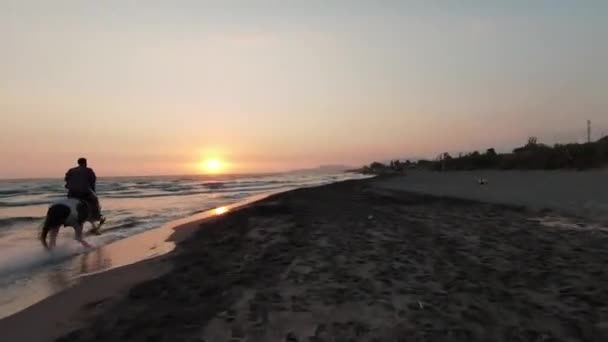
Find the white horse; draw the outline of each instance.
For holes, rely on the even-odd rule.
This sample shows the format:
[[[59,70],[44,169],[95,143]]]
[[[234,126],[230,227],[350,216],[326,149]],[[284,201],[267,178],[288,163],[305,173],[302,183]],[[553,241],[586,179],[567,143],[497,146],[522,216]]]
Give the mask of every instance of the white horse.
[[[41,232],[40,239],[44,247],[49,250],[55,247],[58,233],[61,226],[69,226],[74,228],[75,232],[75,240],[79,242],[86,247],[92,247],[83,238],[83,227],[85,222],[90,222],[93,228],[90,232],[98,233],[101,226],[105,221],[105,218],[97,219],[93,219],[89,205],[85,201],[73,198],[65,198],[51,204],[48,210]],[[48,245],[46,239],[50,231],[50,240]]]

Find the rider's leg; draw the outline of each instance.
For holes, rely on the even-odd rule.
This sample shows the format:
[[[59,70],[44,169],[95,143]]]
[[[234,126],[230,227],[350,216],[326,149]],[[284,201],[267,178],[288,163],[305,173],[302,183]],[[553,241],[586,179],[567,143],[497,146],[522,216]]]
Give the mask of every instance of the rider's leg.
[[[100,221],[103,217],[101,213],[101,209],[99,200],[97,196],[95,196],[93,202],[94,200],[95,208],[96,217],[100,219]]]
[[[95,194],[91,193],[87,198],[88,202],[91,206],[91,211],[92,217],[96,220],[102,220],[101,210],[100,205],[98,198]]]

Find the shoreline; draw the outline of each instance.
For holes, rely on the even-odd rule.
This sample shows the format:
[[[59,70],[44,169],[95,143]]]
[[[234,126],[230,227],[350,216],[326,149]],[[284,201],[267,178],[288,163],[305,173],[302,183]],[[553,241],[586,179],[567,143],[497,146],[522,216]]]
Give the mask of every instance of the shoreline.
[[[539,215],[519,208],[467,200],[392,191],[377,185],[388,179],[374,178],[293,190],[273,195],[222,215],[191,224],[188,235],[182,236],[175,250],[165,255],[87,277],[80,284],[12,316],[0,321],[0,334],[11,340],[46,341],[62,336],[61,341],[129,340],[243,340],[260,341],[311,338],[321,341],[337,336],[350,336],[358,341],[389,340],[391,336],[409,336],[424,340],[448,339],[456,341],[509,340],[526,341],[544,336],[598,341],[608,336],[608,275],[601,270],[608,261],[608,253],[603,248],[608,242],[608,233],[591,227],[550,227],[537,220]]]
[[[196,232],[202,223],[215,217],[229,214],[275,195],[294,190],[295,189],[284,189],[278,191],[263,193],[250,196],[238,202],[208,210],[168,222],[158,227],[99,247],[92,251],[75,256],[76,259],[86,260],[88,256],[101,253],[103,257],[103,265],[86,266],[93,270],[77,276],[64,288],[0,319],[0,336],[6,331],[10,332],[14,322],[28,321],[44,322],[49,333],[40,334],[40,329],[45,330],[44,326],[33,332],[25,327],[21,330],[27,334],[23,336],[7,334],[11,339],[33,341],[39,340],[44,341],[46,337],[39,339],[35,336],[56,336],[55,329],[52,325],[64,326],[82,306],[98,300],[102,300],[141,282],[160,276],[171,268],[167,263],[173,253],[178,253],[179,244]],[[99,282],[110,285],[98,286]],[[88,288],[96,288],[89,292]],[[54,310],[59,306],[62,310]]]
[[[0,336],[5,336],[10,340],[19,340],[31,342],[52,340],[86,324],[86,317],[76,317],[85,309],[97,308],[102,303],[117,301],[126,296],[126,292],[139,284],[158,278],[173,269],[172,261],[180,252],[179,245],[185,241],[202,228],[205,223],[224,216],[236,215],[241,211],[257,204],[263,206],[267,202],[272,202],[273,197],[299,190],[326,186],[344,182],[365,181],[374,177],[355,180],[349,180],[312,187],[294,188],[254,195],[236,203],[208,210],[166,223],[160,227],[137,234],[101,247],[100,249],[120,250],[133,245],[137,246],[135,253],[125,255],[114,253],[115,266],[79,276],[79,282],[10,315],[0,318]],[[147,250],[157,250],[153,256],[145,256]],[[38,322],[36,330],[28,329],[33,322]],[[141,248],[142,243],[151,248]]]
[[[312,188],[309,186],[297,188],[287,188],[253,195],[234,203],[207,210],[165,223],[159,227],[136,234],[100,247],[90,252],[75,256],[84,260],[90,254],[104,252],[104,263],[112,266],[92,266],[94,270],[73,278],[78,281],[9,315],[0,318],[0,336],[9,336],[10,340],[47,341],[49,336],[58,336],[65,331],[66,322],[72,321],[72,316],[78,313],[82,307],[100,300],[115,296],[137,284],[159,277],[172,268],[168,264],[174,253],[179,253],[179,245],[200,229],[200,225],[219,216],[230,215],[257,203],[266,201],[275,196],[301,189]],[[33,332],[26,325],[20,330],[19,325],[23,322],[45,322]],[[350,181],[363,181],[374,177],[369,177]],[[99,282],[108,285],[98,286]],[[94,291],[86,290],[95,287]],[[61,310],[55,309],[61,306]],[[68,324],[71,330],[72,325]]]
[[[284,191],[298,187],[312,186],[345,179],[360,178],[364,176],[335,173],[316,173],[312,174],[284,174],[269,176],[242,177],[217,175],[210,179],[203,177],[134,178],[130,177],[119,180],[105,179],[99,184],[103,199],[104,210],[109,219],[100,236],[89,235],[86,240],[93,246],[94,252],[72,242],[73,229],[60,230],[59,246],[50,254],[43,250],[35,236],[39,234],[38,222],[42,223],[49,202],[64,195],[61,185],[45,181],[18,182],[0,187],[5,196],[0,202],[0,229],[2,234],[0,245],[0,319],[31,305],[77,282],[81,275],[94,273],[164,253],[172,248],[170,244],[155,242],[162,239],[146,232],[156,230],[169,222],[191,217],[210,209],[241,201],[253,196]],[[128,237],[130,242],[119,242],[119,248],[103,247]],[[145,237],[150,235],[149,242]]]

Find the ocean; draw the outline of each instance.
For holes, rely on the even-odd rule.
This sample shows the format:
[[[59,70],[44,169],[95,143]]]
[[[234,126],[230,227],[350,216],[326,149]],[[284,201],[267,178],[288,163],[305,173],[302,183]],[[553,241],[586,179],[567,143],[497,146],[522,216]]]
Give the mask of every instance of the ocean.
[[[44,250],[38,240],[38,236],[43,218],[50,203],[65,196],[64,182],[58,179],[38,180],[0,180],[0,318],[14,313],[72,285],[82,276],[120,266],[104,255],[103,250],[127,238],[159,227],[170,222],[266,194],[300,188],[365,177],[361,175],[349,173],[318,173],[310,172],[263,175],[225,176],[176,176],[100,178],[97,187],[103,213],[108,219],[100,236],[88,236],[86,240],[96,247],[92,250],[86,250],[73,239],[74,229],[64,227],[60,233],[57,247],[51,254]],[[157,255],[151,252],[147,257]]]

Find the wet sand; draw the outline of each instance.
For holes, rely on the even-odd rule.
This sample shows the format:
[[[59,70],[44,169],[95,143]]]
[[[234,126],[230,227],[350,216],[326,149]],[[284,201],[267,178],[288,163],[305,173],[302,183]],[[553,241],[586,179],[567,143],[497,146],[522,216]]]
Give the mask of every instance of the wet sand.
[[[21,340],[28,328],[30,340],[50,340],[61,335],[56,341],[479,341],[608,341],[608,233],[597,223],[545,212],[540,213],[516,207],[394,191],[378,185],[386,180],[376,180],[351,181],[275,195],[242,209],[205,221],[193,235],[179,243],[175,251],[165,256],[98,275],[95,281],[88,281],[59,295],[72,300],[70,316],[59,317],[67,310],[56,296],[0,323],[0,336],[9,336],[9,341]],[[32,332],[38,323],[31,313],[43,307],[48,315],[59,313],[51,327]],[[113,288],[118,272],[140,279]]]

